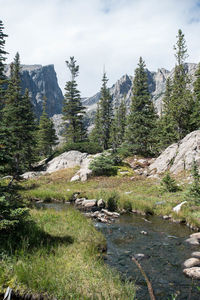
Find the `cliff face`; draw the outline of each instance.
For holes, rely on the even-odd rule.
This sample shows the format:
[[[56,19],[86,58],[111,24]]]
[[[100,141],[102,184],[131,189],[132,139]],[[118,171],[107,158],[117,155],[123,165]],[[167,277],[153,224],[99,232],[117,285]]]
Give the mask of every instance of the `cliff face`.
[[[39,65],[21,65],[21,77],[22,93],[27,87],[30,94],[31,101],[34,107],[37,116],[40,116],[42,112],[42,102],[43,96],[47,96],[47,112],[50,117],[54,115],[54,114],[58,114],[62,112],[63,95],[61,90],[58,85],[56,73],[54,69],[54,65],[49,65],[45,66]],[[9,76],[9,65],[6,68],[6,75]]]

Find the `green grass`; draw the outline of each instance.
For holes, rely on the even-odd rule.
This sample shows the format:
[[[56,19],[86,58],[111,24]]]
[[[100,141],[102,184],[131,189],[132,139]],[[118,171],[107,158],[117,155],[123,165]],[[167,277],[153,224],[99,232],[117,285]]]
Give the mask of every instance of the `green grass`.
[[[134,287],[132,283],[122,283],[118,274],[105,265],[99,253],[99,248],[105,247],[105,240],[101,233],[96,230],[91,221],[87,219],[74,209],[69,209],[66,211],[59,212],[48,210],[49,211],[39,210],[41,211],[31,210],[31,216],[34,222],[23,228],[21,234],[16,236],[6,237],[1,236],[0,257],[1,261],[0,268],[0,292],[3,293],[8,286],[21,293],[41,294],[55,297],[60,300],[69,299],[134,299]],[[4,242],[1,241],[5,238]]]
[[[25,190],[21,191],[24,198],[31,199],[49,199],[61,201],[65,200],[66,201],[70,200],[72,194],[76,192],[81,192],[82,196],[86,196],[90,199],[97,198],[97,199],[102,198],[107,201],[114,190],[119,195],[118,208],[122,209],[127,207],[127,202],[131,205],[133,209],[139,210],[143,212],[156,214],[157,215],[167,215],[172,214],[173,218],[185,221],[197,227],[200,227],[200,219],[198,215],[194,214],[194,209],[196,209],[190,199],[187,205],[185,205],[183,211],[178,215],[172,213],[173,207],[186,199],[186,192],[188,188],[187,183],[181,184],[181,190],[174,193],[164,192],[160,185],[159,181],[142,177],[133,173],[132,169],[126,167],[126,170],[130,170],[128,174],[106,177],[107,176],[96,177],[92,177],[86,182],[70,182],[70,178],[72,177],[76,170],[72,169],[68,169],[56,172],[50,175],[42,176],[38,179],[33,179],[23,183]],[[184,182],[183,177],[178,178],[178,183]],[[162,204],[156,204],[160,202],[165,202]],[[131,192],[130,194],[126,194],[126,192]]]

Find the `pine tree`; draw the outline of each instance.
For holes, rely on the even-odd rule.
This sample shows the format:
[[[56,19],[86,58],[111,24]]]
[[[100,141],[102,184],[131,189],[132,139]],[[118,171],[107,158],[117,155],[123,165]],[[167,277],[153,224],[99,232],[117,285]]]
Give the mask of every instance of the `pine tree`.
[[[194,93],[193,91],[194,102],[193,111],[190,120],[190,124],[192,132],[194,130],[200,129],[200,64],[198,64],[198,67],[195,74],[196,79],[194,83]]]
[[[93,144],[101,145],[102,128],[101,124],[100,111],[99,102],[97,105],[97,108],[94,121],[94,127],[91,132],[89,136],[90,140]]]
[[[100,143],[102,146],[103,150],[104,150],[108,149],[109,145],[110,136],[111,132],[111,126],[113,114],[112,99],[108,87],[107,89],[107,84],[108,80],[105,72],[104,72],[102,80],[101,95],[101,97],[99,101],[99,108],[100,128],[100,132],[101,136],[99,137],[100,141]]]
[[[112,122],[111,129],[111,135],[110,142],[114,151],[124,142],[125,135],[126,121],[126,107],[125,102],[126,101],[122,100],[118,108],[116,108],[115,114]]]
[[[6,56],[8,53],[4,50],[5,44],[5,39],[7,36],[7,35],[3,33],[4,25],[3,27],[3,23],[0,19],[0,110],[1,110],[5,101],[5,97],[6,83],[6,77],[4,73],[5,65]]]
[[[0,134],[2,141],[3,148],[7,155],[8,160],[6,164],[3,165],[4,171],[7,170],[8,172],[16,177],[24,171],[30,168],[31,164],[34,160],[35,134],[35,125],[33,112],[31,104],[29,97],[28,90],[26,90],[24,95],[21,94],[20,79],[20,63],[19,54],[17,53],[15,57],[14,61],[11,65],[11,73],[7,91],[6,94],[6,99],[5,106],[2,111],[2,125],[0,130]]]
[[[130,109],[130,113],[128,117],[127,127],[126,134],[126,139],[130,149],[133,153],[145,155],[152,154],[153,145],[155,136],[154,131],[156,127],[157,116],[152,102],[148,88],[148,83],[147,74],[145,68],[145,64],[141,56],[139,60],[138,66],[135,71],[135,76],[133,82],[133,95]]]
[[[50,156],[52,153],[52,147],[56,145],[57,143],[57,137],[55,131],[53,122],[48,116],[46,110],[47,99],[45,96],[43,99],[43,112],[41,117],[40,118],[39,127],[37,135],[37,151],[40,157],[41,156],[45,156],[43,157]]]
[[[183,32],[179,29],[177,38],[177,42],[174,48],[176,52],[175,55],[177,62],[175,69],[172,87],[171,97],[170,104],[170,113],[176,125],[179,140],[183,138],[186,134],[190,132],[189,120],[192,113],[193,108],[194,104],[192,94],[188,87],[189,82],[189,78],[186,73],[184,63],[186,58],[188,57],[186,43]]]
[[[75,79],[78,75],[79,70],[79,66],[77,65],[76,64],[76,60],[74,60],[74,57],[70,57],[70,61],[66,61],[67,67],[68,67],[71,74],[71,80],[66,83],[65,90],[66,91],[64,99],[63,110],[63,120],[68,122],[63,123],[65,124],[65,133],[64,133],[67,142],[74,142],[74,143],[83,141],[86,137],[86,131],[84,127],[83,116],[84,118],[85,109],[82,104],[81,101],[80,93],[77,88],[77,84],[75,80]]]
[[[171,144],[178,139],[176,125],[172,117],[170,109],[171,103],[172,85],[172,81],[169,76],[166,81],[166,88],[164,96],[162,101],[163,105],[160,119],[158,121],[158,143],[157,148],[158,146],[158,152],[159,152],[166,148]]]

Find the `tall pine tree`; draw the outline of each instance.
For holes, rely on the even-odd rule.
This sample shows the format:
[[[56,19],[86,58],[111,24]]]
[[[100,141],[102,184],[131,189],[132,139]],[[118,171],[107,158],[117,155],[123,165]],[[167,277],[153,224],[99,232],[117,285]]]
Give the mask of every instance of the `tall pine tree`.
[[[5,64],[6,56],[8,53],[4,50],[5,44],[5,39],[7,36],[7,35],[3,33],[4,25],[3,27],[3,23],[0,19],[0,110],[1,110],[4,104],[5,100],[6,81],[6,77],[4,73]]]
[[[147,74],[145,68],[145,63],[140,56],[138,66],[135,71],[135,76],[133,82],[133,95],[130,109],[130,113],[128,117],[127,127],[126,134],[126,139],[129,148],[133,153],[138,154],[145,155],[152,154],[153,146],[154,142],[154,131],[156,127],[157,116],[152,102],[148,88],[148,83]]]
[[[11,72],[8,87],[6,94],[6,100],[5,105],[2,111],[2,125],[0,130],[0,134],[2,139],[2,144],[7,154],[8,160],[7,164],[3,165],[4,170],[17,177],[23,172],[31,167],[31,164],[34,160],[35,136],[35,122],[32,107],[27,89],[24,95],[22,95],[20,86],[21,82],[20,77],[20,60],[18,52],[15,57],[14,61],[11,65]]]
[[[70,57],[70,61],[66,61],[67,67],[68,67],[71,74],[71,80],[66,83],[65,90],[66,92],[64,97],[63,110],[63,120],[68,122],[64,122],[65,129],[64,136],[66,137],[66,141],[75,143],[83,141],[86,137],[86,131],[84,126],[84,122],[83,118],[84,118],[85,109],[82,104],[79,90],[77,88],[77,84],[75,79],[78,75],[79,71],[79,67],[80,66],[76,65],[76,61],[74,57]]]
[[[48,116],[46,110],[47,98],[45,97],[43,97],[43,112],[41,117],[40,118],[39,127],[37,135],[37,151],[39,155],[39,156],[46,157],[51,155],[52,153],[52,147],[56,145],[57,143],[57,137],[55,131],[53,122]]]
[[[194,101],[193,111],[190,120],[190,124],[192,132],[194,130],[200,129],[200,64],[199,62],[195,75],[196,79],[194,83],[194,89],[193,93]]]
[[[194,104],[192,94],[188,86],[189,82],[189,78],[186,72],[184,63],[187,57],[188,57],[186,43],[183,32],[179,29],[177,37],[177,42],[174,47],[177,64],[176,63],[174,74],[172,86],[171,97],[169,107],[170,105],[170,112],[172,119],[175,123],[179,141],[182,138],[192,130],[189,125],[190,123],[189,121],[191,116]]]
[[[97,111],[94,130],[95,134],[95,140],[96,138],[99,142],[103,150],[105,150],[109,148],[109,144],[111,131],[111,125],[113,116],[112,99],[108,87],[107,89],[107,84],[108,80],[105,72],[104,72],[102,80],[101,95],[99,102],[99,106]]]
[[[113,150],[115,151],[124,141],[125,137],[126,119],[126,107],[124,99],[123,99],[120,104],[119,107],[116,108],[114,117],[112,122],[111,129],[111,135],[110,142]]]
[[[166,148],[171,144],[178,139],[178,136],[176,124],[174,120],[173,119],[171,112],[171,106],[172,86],[172,81],[170,77],[168,77],[166,81],[166,88],[164,96],[162,102],[162,109],[160,118],[158,122],[158,130],[157,137],[158,135],[158,140],[157,144],[158,152],[160,152]]]

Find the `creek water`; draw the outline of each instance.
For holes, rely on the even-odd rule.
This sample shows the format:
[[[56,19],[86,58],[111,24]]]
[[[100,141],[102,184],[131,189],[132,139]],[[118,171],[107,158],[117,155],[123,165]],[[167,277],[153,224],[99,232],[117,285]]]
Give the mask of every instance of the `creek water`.
[[[103,233],[107,241],[107,252],[104,258],[106,263],[113,268],[120,272],[123,280],[127,280],[134,281],[137,287],[136,299],[141,300],[149,300],[149,296],[145,280],[138,268],[131,258],[139,253],[145,255],[138,260],[152,284],[156,300],[170,300],[174,299],[181,300],[200,300],[200,292],[198,288],[200,281],[195,281],[185,277],[182,271],[182,264],[186,259],[190,258],[193,251],[198,251],[200,247],[187,244],[185,241],[192,232],[189,228],[181,224],[176,224],[156,216],[144,217],[132,214],[121,215],[117,221],[111,225],[100,223],[95,223],[95,227]],[[68,208],[65,204],[52,203],[46,204],[42,207],[60,209],[64,209]],[[147,234],[140,233],[144,230]],[[172,297],[176,295],[176,299]]]

